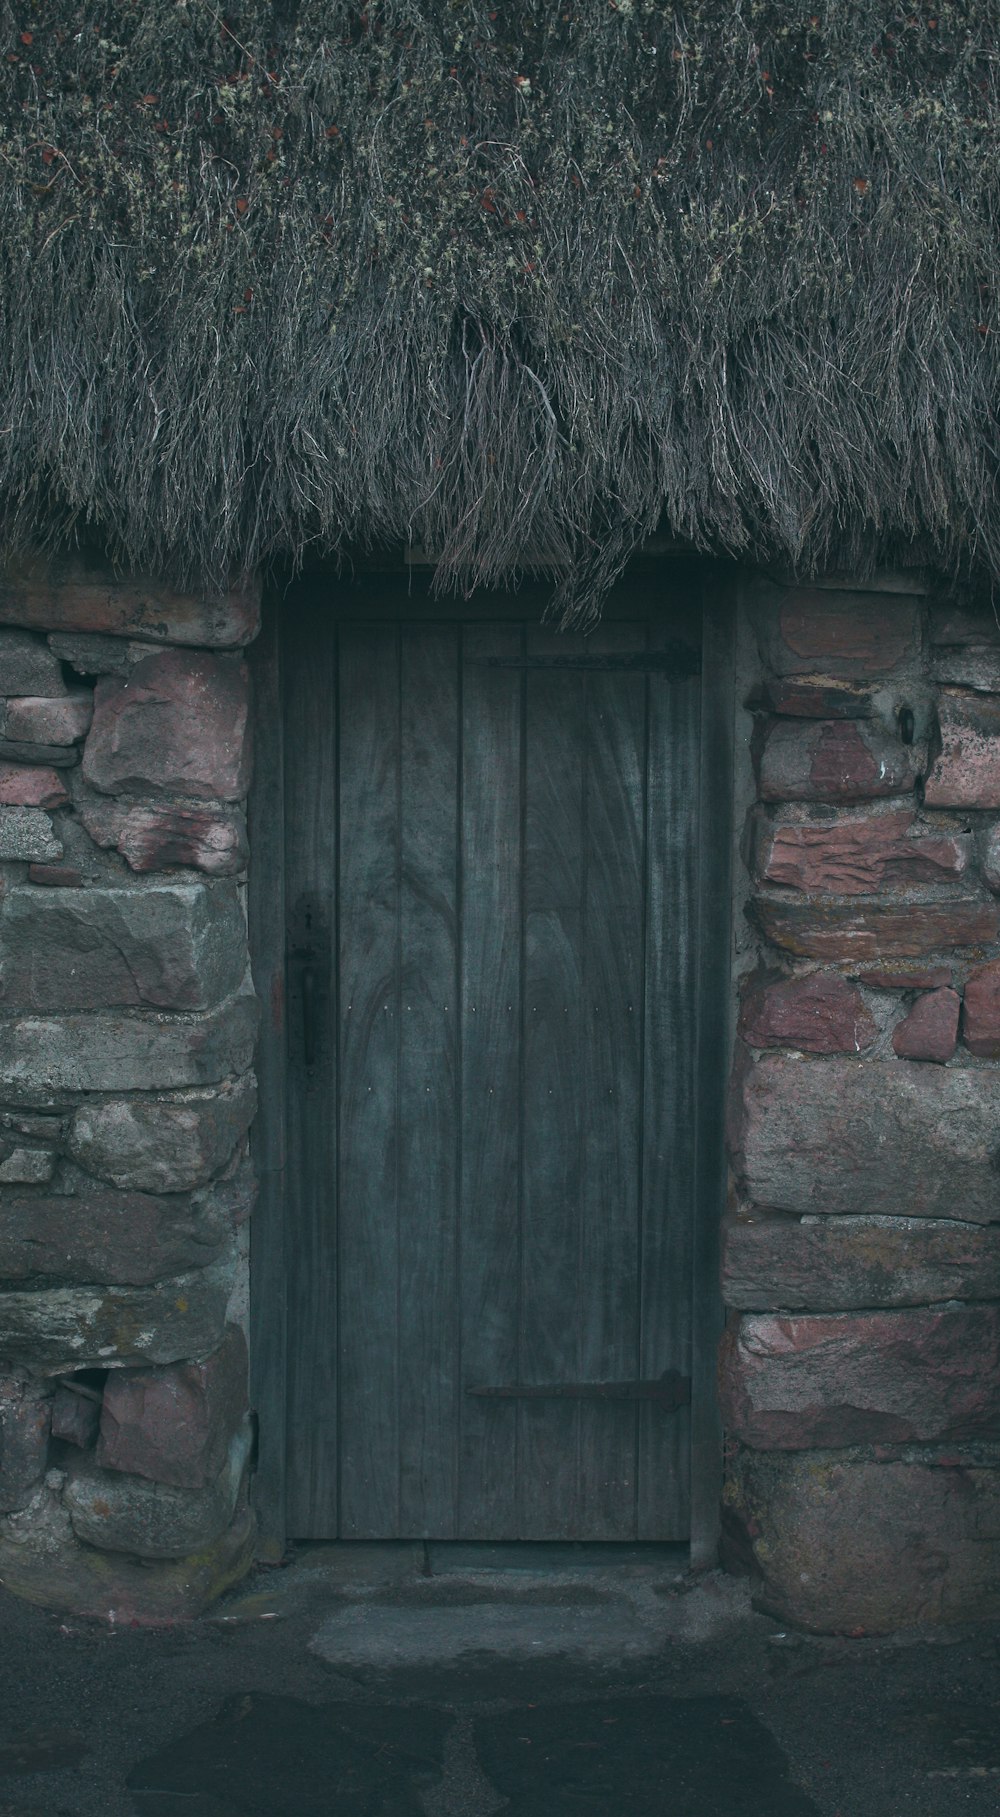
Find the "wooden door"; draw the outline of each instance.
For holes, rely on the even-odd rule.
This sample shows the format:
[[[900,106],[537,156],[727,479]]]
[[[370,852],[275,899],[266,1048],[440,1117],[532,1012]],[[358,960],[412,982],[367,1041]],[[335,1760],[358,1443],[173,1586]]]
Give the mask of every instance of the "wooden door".
[[[674,1540],[688,1534],[691,1254],[700,628],[698,607],[624,589],[589,638],[541,628],[536,596],[478,601],[465,617],[407,597],[404,582],[331,584],[283,611],[289,1067],[287,1156],[288,1530],[293,1536]]]

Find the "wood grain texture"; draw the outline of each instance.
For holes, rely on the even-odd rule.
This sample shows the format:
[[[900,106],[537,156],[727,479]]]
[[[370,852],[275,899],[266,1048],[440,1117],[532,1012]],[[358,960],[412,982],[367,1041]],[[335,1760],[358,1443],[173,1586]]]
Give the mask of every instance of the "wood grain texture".
[[[661,652],[699,646],[698,602],[667,615],[642,595],[588,639],[560,635],[506,609],[502,618],[408,615],[397,593],[364,618],[313,616],[298,648],[288,634],[285,663],[313,671],[288,688],[287,731],[304,752],[287,793],[290,922],[301,899],[329,901],[336,961],[318,1067],[289,1072],[294,1085],[290,1373],[292,1515],[301,1536],[666,1540],[687,1534],[689,1414],[633,1401],[477,1397],[470,1388],[647,1379],[690,1367],[694,1124],[694,998],[698,942],[699,682],[663,663]]]
[[[459,1112],[460,1026],[459,956],[460,680],[458,627],[403,625],[401,633],[400,710],[400,1002],[398,1078],[398,1298],[400,1491],[399,1530],[407,1535],[444,1537],[456,1535],[459,1368],[459,1301],[458,1186],[463,1128]]]
[[[517,1403],[479,1399],[466,1392],[477,1385],[517,1381],[520,1304],[521,916],[524,674],[508,665],[523,653],[522,627],[475,626],[464,628],[462,827],[462,1061],[461,1302],[462,1390],[458,1407],[460,1476],[458,1531],[469,1539],[517,1539]]]
[[[340,1532],[343,1537],[387,1537],[399,1532],[400,1427],[399,1336],[400,1327],[398,1219],[401,823],[400,628],[350,623],[340,629],[340,1003],[341,1047],[339,1207],[340,1295]]]
[[[295,1310],[288,1329],[287,1395],[287,1444],[297,1464],[290,1478],[289,1529],[301,1538],[322,1535],[335,1499],[338,1466],[337,1353],[336,1061],[334,963],[336,906],[338,774],[336,744],[336,646],[315,613],[293,615],[287,629],[286,750],[290,753],[284,799],[286,863],[286,926],[290,942],[287,975],[289,1066],[287,1208],[289,1238],[286,1263],[289,1305]],[[307,1041],[313,1051],[307,1065]]]

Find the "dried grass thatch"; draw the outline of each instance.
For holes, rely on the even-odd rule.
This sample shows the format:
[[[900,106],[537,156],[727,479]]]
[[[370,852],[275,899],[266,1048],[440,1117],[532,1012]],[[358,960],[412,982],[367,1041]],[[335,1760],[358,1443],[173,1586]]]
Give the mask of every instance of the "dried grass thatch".
[[[1000,171],[997,85],[1000,8],[990,0],[920,9],[845,0],[662,4],[647,0],[247,0],[226,10],[202,0],[0,0],[5,98],[0,105],[0,486],[9,540],[93,525],[122,561],[209,583],[279,552],[414,539],[441,552],[441,576],[464,585],[502,580],[533,550],[566,564],[562,600],[588,611],[638,539],[662,524],[696,545],[806,567],[874,560],[914,546],[949,572],[1000,573],[997,443]]]

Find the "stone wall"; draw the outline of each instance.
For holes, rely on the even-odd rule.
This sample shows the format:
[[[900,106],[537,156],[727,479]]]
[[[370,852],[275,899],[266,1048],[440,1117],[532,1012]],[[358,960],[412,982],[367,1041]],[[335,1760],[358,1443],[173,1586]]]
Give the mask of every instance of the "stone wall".
[[[933,601],[904,579],[870,591],[755,583],[746,599],[758,669],[749,695],[756,796],[744,833],[757,961],[742,980],[732,1133],[735,1191],[724,1239],[723,1292],[729,1311],[719,1370],[727,1438],[726,1549],[729,1562],[755,1573],[761,1606],[806,1628],[882,1631],[919,1622],[1000,1615],[1000,624],[993,613]]]
[[[252,1198],[245,1140],[253,1109],[256,1009],[248,974],[243,878],[248,853],[243,806],[249,780],[247,671],[239,651],[257,632],[259,599],[250,591],[206,603],[69,563],[23,564],[0,584],[0,1580],[28,1597],[108,1617],[162,1618],[194,1610],[246,1567],[253,1537],[245,1487],[252,1437],[246,1403],[245,1236]]]

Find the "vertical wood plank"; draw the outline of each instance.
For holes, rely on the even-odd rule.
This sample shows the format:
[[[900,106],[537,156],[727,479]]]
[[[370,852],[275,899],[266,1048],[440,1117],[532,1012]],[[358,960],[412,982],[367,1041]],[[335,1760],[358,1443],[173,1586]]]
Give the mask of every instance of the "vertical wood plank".
[[[284,799],[286,882],[289,1113],[288,1117],[287,1268],[288,1296],[287,1436],[291,1460],[288,1511],[290,1531],[296,1538],[319,1537],[335,1529],[338,1455],[337,1404],[337,1284],[335,1111],[337,1088],[333,962],[335,917],[337,764],[335,644],[327,623],[314,612],[290,609],[286,620],[285,742],[290,754]]]
[[[457,1533],[457,1438],[459,1383],[459,1308],[458,1185],[462,1131],[460,1116],[459,872],[460,684],[458,627],[403,625],[401,634],[400,829],[401,868],[398,1129],[398,1183],[400,1532],[411,1536],[449,1538]]]
[[[694,1151],[694,1063],[698,936],[694,894],[697,879],[700,695],[700,678],[673,680],[654,671],[649,679],[644,1070],[640,1373],[649,1380],[669,1368],[690,1375],[691,1316],[689,1290],[695,1198]],[[637,1537],[642,1540],[684,1540],[689,1532],[690,1418],[687,1407],[668,1413],[653,1406],[640,1408]],[[656,650],[680,638],[699,649],[699,615],[691,610],[651,621],[651,645]]]
[[[520,627],[464,627],[462,839],[462,1024],[463,1028],[461,1246],[462,1388],[515,1382],[518,1368],[520,1205],[520,1043],[522,720],[523,671],[517,667],[523,638]],[[459,1532],[463,1538],[507,1540],[517,1538],[517,1402],[482,1399],[463,1392],[459,1406],[460,1501]]]
[[[693,1324],[691,1427],[691,1557],[693,1568],[706,1568],[716,1562],[720,1529],[722,1482],[722,1431],[717,1391],[716,1360],[723,1319],[719,1277],[720,1234],[727,1187],[725,1108],[732,1051],[732,895],[735,582],[731,575],[705,589],[701,714],[697,910],[699,925],[695,1085],[695,1219],[691,1297]]]
[[[339,1232],[340,1274],[340,1534],[347,1538],[399,1535],[399,1375],[400,1283],[398,1261],[398,1145],[399,951],[400,667],[398,626],[351,623],[342,626],[340,641],[340,1063]]]
[[[581,1191],[579,1211],[579,1303],[581,1376],[588,1381],[637,1379],[638,1370],[639,1290],[639,1203],[641,1134],[645,804],[646,680],[641,672],[596,669],[586,681],[583,970],[582,1131]],[[627,1540],[635,1537],[637,1408],[626,1402],[583,1402],[580,1409],[579,1516],[581,1531],[600,1540]],[[603,623],[587,641],[589,655],[616,657],[645,653],[646,625]]]
[[[267,601],[261,634],[250,655],[253,691],[254,778],[249,803],[249,831],[252,855],[248,876],[248,914],[252,975],[262,1011],[256,1062],[261,1104],[251,1132],[251,1149],[259,1192],[250,1227],[250,1397],[258,1422],[257,1467],[252,1487],[262,1556],[281,1557],[287,1534],[285,1503],[286,1481],[285,1414],[287,1307],[285,1260],[286,1051],[284,885],[285,863],[281,639],[276,601]]]
[[[531,657],[565,653],[566,641],[553,632],[528,627],[526,700],[523,1027],[523,1209],[522,1216],[520,1380],[531,1385],[580,1380],[579,1247],[581,1180],[583,1006],[584,780],[585,678],[564,669],[531,668]],[[565,1539],[578,1537],[580,1515],[578,1496],[579,1401],[522,1400],[519,1413],[519,1531],[522,1538]]]

